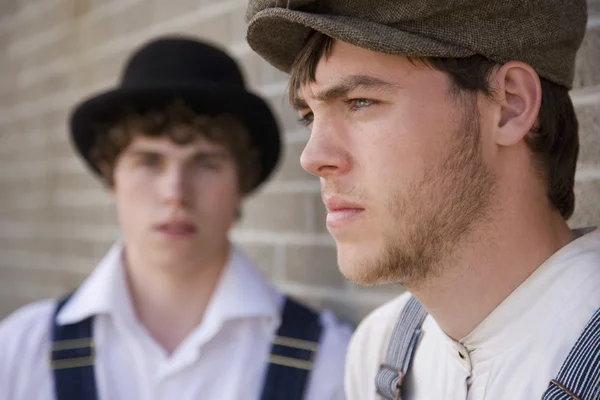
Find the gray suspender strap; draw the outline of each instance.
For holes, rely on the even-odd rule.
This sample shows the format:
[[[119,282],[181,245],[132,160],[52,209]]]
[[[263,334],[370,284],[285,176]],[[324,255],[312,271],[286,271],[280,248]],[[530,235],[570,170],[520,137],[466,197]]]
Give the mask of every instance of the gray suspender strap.
[[[541,400],[595,400],[600,399],[600,310],[598,310],[589,321],[565,360],[556,378],[551,380],[548,388],[544,394]]]
[[[426,310],[415,298],[411,296],[401,313],[398,321],[393,331],[390,342],[388,346],[386,358],[386,363],[381,365],[376,378],[377,393],[386,399],[391,400],[396,400],[401,399],[402,386],[403,380],[409,370],[411,361],[422,332],[421,326],[427,314]]]

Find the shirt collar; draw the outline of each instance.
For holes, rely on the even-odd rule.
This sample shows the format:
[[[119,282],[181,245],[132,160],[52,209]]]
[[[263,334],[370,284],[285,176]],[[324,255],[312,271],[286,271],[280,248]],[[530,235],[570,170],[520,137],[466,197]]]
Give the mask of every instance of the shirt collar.
[[[548,259],[469,334],[461,342],[471,353],[472,361],[482,361],[504,351],[535,333],[535,329],[543,326],[556,317],[558,310],[565,310],[569,302],[573,303],[573,307],[578,307],[579,302],[572,295],[576,293],[583,295],[588,292],[597,292],[596,287],[599,279],[600,247],[600,229],[591,229],[574,230],[578,237],[555,253]],[[581,310],[584,315],[591,316],[586,310]],[[591,302],[596,308],[600,302]],[[595,279],[589,279],[594,275]]]
[[[243,318],[263,317],[278,323],[282,300],[282,295],[266,282],[259,272],[252,264],[235,246],[231,245],[227,263],[220,278],[206,310],[202,325],[220,326],[227,320]],[[71,298],[58,315],[56,320],[60,324],[72,324],[92,316],[106,314],[118,318],[135,318],[127,285],[122,257],[124,248],[124,241],[118,241],[111,248],[92,273],[73,294]]]

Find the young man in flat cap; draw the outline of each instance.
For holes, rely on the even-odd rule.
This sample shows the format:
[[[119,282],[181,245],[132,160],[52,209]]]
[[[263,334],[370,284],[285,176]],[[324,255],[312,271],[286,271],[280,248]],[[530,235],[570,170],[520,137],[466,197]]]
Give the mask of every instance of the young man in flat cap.
[[[277,292],[228,240],[228,232],[237,218],[242,199],[266,181],[276,166],[280,153],[279,133],[274,116],[262,99],[247,91],[236,62],[218,48],[186,37],[169,37],[152,40],[136,52],[128,62],[120,86],[79,103],[71,116],[72,141],[87,164],[107,182],[116,205],[123,237],[106,255],[91,276],[71,295],[57,302],[51,299],[26,306],[8,317],[0,326],[0,399],[5,400],[195,400],[199,399],[222,400],[303,400],[343,399],[343,374],[346,348],[352,331],[328,312],[318,314]]]
[[[561,398],[598,399],[599,369],[588,362],[600,354],[593,338],[600,337],[596,312],[600,307],[600,232],[596,229],[571,230],[566,222],[574,209],[574,178],[578,152],[578,123],[568,92],[572,85],[575,56],[586,30],[587,8],[585,0],[482,0],[374,0],[334,1],[292,0],[284,2],[249,0],[247,37],[251,47],[274,66],[290,74],[290,98],[311,132],[301,159],[302,167],[320,178],[327,212],[326,224],[337,243],[339,268],[348,279],[361,284],[400,283],[409,291],[375,311],[361,323],[351,343],[346,370],[347,397],[352,400],[389,399],[449,400],[458,399],[479,400]]]

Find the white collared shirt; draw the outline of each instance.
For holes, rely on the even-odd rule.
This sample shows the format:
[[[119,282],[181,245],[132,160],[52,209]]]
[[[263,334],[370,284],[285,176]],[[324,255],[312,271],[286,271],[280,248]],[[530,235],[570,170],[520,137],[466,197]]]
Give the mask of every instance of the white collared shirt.
[[[406,398],[410,400],[517,400],[540,399],[551,379],[555,378],[563,362],[586,324],[600,305],[600,228],[578,238],[555,253],[508,297],[471,333],[461,341],[454,341],[445,334],[429,314],[424,321],[422,338],[417,348],[410,371],[405,380]],[[384,362],[390,337],[399,315],[410,295],[407,293],[374,311],[360,325],[350,343],[346,374],[346,395],[349,400],[373,400],[381,398],[376,395],[375,380],[380,364]]]
[[[199,399],[218,400],[260,399],[272,339],[279,325],[283,296],[263,280],[259,273],[240,252],[232,249],[228,263],[208,306],[202,323],[196,327],[172,354],[168,355],[151,337],[135,317],[125,280],[124,268],[121,262],[122,245],[116,244],[56,317],[61,324],[77,322],[94,315],[95,373],[99,400],[195,400]],[[0,400],[55,400],[52,371],[49,367],[49,338],[51,318],[55,304],[55,300],[47,300],[28,305],[16,311],[0,324]],[[324,326],[321,344],[308,385],[306,395],[306,400],[343,400],[343,377],[346,348],[352,332],[350,327],[339,323],[331,312],[325,311],[319,315]]]

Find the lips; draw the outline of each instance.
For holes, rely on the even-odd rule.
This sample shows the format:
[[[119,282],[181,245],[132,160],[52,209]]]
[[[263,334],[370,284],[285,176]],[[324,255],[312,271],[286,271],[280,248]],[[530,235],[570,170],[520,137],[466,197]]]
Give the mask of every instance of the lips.
[[[340,227],[358,217],[364,212],[364,208],[358,204],[335,196],[325,197],[324,201],[327,211],[326,223],[328,228],[335,228]]]
[[[155,230],[163,234],[174,236],[187,236],[192,235],[196,233],[197,229],[194,224],[187,221],[171,221],[159,224],[155,226]]]
[[[325,197],[324,202],[326,207],[329,212],[335,212],[345,210],[364,210],[361,206],[355,203],[342,199],[338,197],[333,196],[331,197]]]

